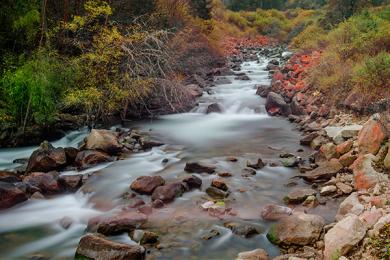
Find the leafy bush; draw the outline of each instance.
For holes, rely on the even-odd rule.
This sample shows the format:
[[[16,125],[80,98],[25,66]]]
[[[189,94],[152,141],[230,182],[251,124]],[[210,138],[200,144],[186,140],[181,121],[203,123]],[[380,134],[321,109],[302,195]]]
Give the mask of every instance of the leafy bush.
[[[319,47],[323,47],[326,43],[326,33],[322,28],[315,24],[314,24],[307,27],[299,34],[292,40],[291,45],[294,49],[306,50],[310,50],[315,49]]]
[[[53,121],[63,89],[70,84],[75,74],[70,70],[71,66],[64,66],[64,61],[59,59],[55,53],[45,50],[41,50],[15,70],[11,70],[7,72],[1,82],[1,88],[6,98],[6,105],[3,109],[7,110],[9,115],[18,125],[23,126],[30,122],[34,122],[40,124],[47,124]],[[8,121],[11,118],[7,117]]]

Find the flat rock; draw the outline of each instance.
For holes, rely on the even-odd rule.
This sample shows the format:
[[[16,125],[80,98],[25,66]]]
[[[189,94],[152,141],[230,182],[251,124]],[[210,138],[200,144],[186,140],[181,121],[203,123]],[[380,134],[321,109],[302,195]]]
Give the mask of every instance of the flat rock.
[[[319,180],[326,181],[335,176],[343,167],[343,165],[339,163],[340,162],[336,159],[332,159],[332,160],[325,162],[318,167],[311,171],[306,172],[305,174],[301,175],[305,180],[313,182]]]
[[[239,236],[242,236],[246,238],[252,237],[252,236],[260,234],[260,228],[254,225],[246,223],[232,222],[226,222],[228,223],[224,223],[224,227],[228,228],[235,234]]]
[[[168,203],[174,201],[175,198],[182,196],[185,191],[186,191],[186,187],[180,182],[175,182],[177,183],[172,183],[157,187],[154,191],[152,195],[152,201],[159,200],[163,201],[164,203]]]
[[[165,180],[160,176],[140,176],[131,184],[130,188],[134,191],[141,194],[151,195],[156,188],[165,184]]]
[[[83,150],[78,153],[75,162],[78,167],[82,169],[88,168],[100,163],[107,162],[111,161],[111,157],[107,154],[103,152],[92,150]]]
[[[340,205],[338,211],[336,215],[336,220],[340,221],[342,219],[348,214],[360,215],[364,210],[364,205],[361,204],[358,197],[358,194],[355,192],[348,196]]]
[[[224,191],[214,187],[208,187],[206,190],[207,196],[208,194],[211,198],[216,199],[223,199],[227,197],[228,195],[228,193]]]
[[[106,235],[117,235],[122,233],[129,232],[133,230],[138,228],[147,222],[147,215],[134,211],[128,212],[123,212],[117,215],[111,217],[105,218],[100,221],[97,226],[97,232]]]
[[[317,193],[316,191],[310,188],[296,188],[291,191],[288,194],[284,199],[284,200],[286,203],[290,203],[297,204],[302,202],[305,201],[306,198],[313,195],[316,195]]]
[[[80,259],[84,258],[88,259],[105,260],[117,260],[121,259],[136,260],[140,260],[144,259],[146,250],[142,247],[137,245],[130,245],[111,241],[102,236],[94,234],[88,234],[82,237],[77,248],[76,253],[76,259]]]
[[[336,225],[325,234],[325,240],[324,260],[333,260],[335,255],[342,256],[346,255],[350,250],[362,240],[365,235],[367,230],[363,222],[355,215],[349,215],[336,224]]]
[[[269,204],[265,206],[264,206],[261,211],[261,217],[265,220],[278,220],[284,217],[288,216],[292,214],[292,209],[288,208],[290,207],[281,206],[273,204]]]
[[[373,164],[376,159],[374,155],[370,154],[360,155],[350,167],[353,171],[355,184],[355,189],[360,190],[368,189],[374,187],[377,183],[386,182],[388,181],[388,176],[382,173],[378,172],[374,169]]]
[[[215,172],[216,168],[215,166],[199,162],[188,162],[185,167],[185,171],[191,173],[206,173],[211,174]]]
[[[263,249],[255,249],[255,250],[243,252],[239,253],[237,258],[235,259],[238,260],[269,260],[269,256],[267,252]]]
[[[337,191],[337,187],[333,185],[327,185],[329,186],[325,186],[321,188],[320,193],[323,196],[327,196],[332,194],[336,192]]]
[[[287,217],[281,219],[274,225],[271,228],[266,237],[273,243],[279,245],[298,245],[302,246],[310,244],[318,240],[320,236],[322,230],[325,225],[325,220],[320,216],[303,213],[299,212],[291,215]]]

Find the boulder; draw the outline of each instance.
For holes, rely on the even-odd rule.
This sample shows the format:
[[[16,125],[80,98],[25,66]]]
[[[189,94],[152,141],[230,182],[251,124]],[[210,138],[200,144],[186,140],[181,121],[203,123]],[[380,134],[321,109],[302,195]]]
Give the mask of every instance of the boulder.
[[[291,215],[287,217],[280,219],[279,222],[272,226],[270,230],[267,235],[268,240],[274,244],[281,245],[295,245],[304,246],[313,243],[319,239],[322,230],[325,224],[325,220],[320,216],[303,213],[299,212]]]
[[[17,174],[13,172],[3,171],[0,170],[0,182],[6,182],[13,183],[21,181],[20,176]]]
[[[292,115],[298,115],[296,116],[306,115],[306,113],[304,108],[297,100],[295,96],[292,100],[291,104],[290,105]]]
[[[110,217],[104,218],[98,222],[97,227],[97,232],[106,235],[112,236],[131,231],[138,228],[147,222],[147,215],[134,211],[128,212],[122,212],[117,215]]]
[[[83,174],[77,174],[75,175],[60,175],[58,178],[58,183],[66,190],[70,192],[74,192],[78,190],[82,185]]]
[[[26,172],[47,172],[55,170],[60,168],[64,166],[67,161],[65,151],[63,148],[55,148],[49,143],[46,141],[41,144],[39,148],[33,152],[29,159],[27,167]]]
[[[134,241],[141,244],[141,245],[150,244],[154,244],[158,242],[159,241],[159,237],[156,233],[148,231],[142,230],[134,230],[130,235],[133,241]]]
[[[242,236],[246,238],[252,237],[252,236],[260,234],[259,228],[256,226],[246,223],[230,222],[226,222],[225,224],[224,222],[224,227],[228,228],[233,232],[231,233],[235,234],[239,236]]]
[[[74,163],[76,158],[79,151],[79,149],[71,147],[68,147],[64,148],[64,149],[66,157],[67,164],[69,165]]]
[[[383,215],[381,210],[374,207],[367,211],[365,211],[359,216],[359,218],[365,225],[367,229],[369,229],[373,227],[379,220],[382,216]]]
[[[140,144],[143,150],[148,150],[153,148],[154,147],[158,147],[163,145],[165,144],[161,142],[153,139],[152,138],[147,136],[143,136],[139,141],[140,141]]]
[[[271,91],[271,86],[267,85],[257,85],[256,88],[257,88],[256,93],[256,95],[258,95],[264,98],[266,98]]]
[[[352,193],[353,189],[352,187],[344,183],[340,182],[338,182],[337,184],[336,182],[336,187],[344,193],[342,194],[348,194]]]
[[[358,157],[356,151],[351,151],[343,155],[339,158],[339,162],[345,167],[348,167],[352,165]]]
[[[97,130],[98,129],[92,129],[90,134],[86,137],[84,146],[83,148],[87,150],[99,150],[105,152],[109,154],[115,154],[121,151],[123,146],[119,143],[118,138],[118,134],[110,131],[101,129]]]
[[[228,193],[224,191],[214,187],[208,187],[206,190],[207,196],[208,194],[211,198],[216,199],[223,199],[227,197],[228,195]]]
[[[78,167],[82,169],[88,168],[97,164],[111,161],[111,157],[107,154],[103,152],[91,150],[83,150],[78,153],[75,162]]]
[[[329,186],[322,187],[320,191],[320,194],[323,196],[327,196],[332,194],[336,192],[337,191],[337,187],[333,185],[327,185]]]
[[[305,180],[313,182],[319,180],[323,181],[327,181],[328,180],[334,176],[342,169],[343,169],[343,165],[341,165],[337,159],[333,159],[325,162],[318,167],[311,171],[309,171],[301,175]]]
[[[376,159],[374,155],[370,154],[360,155],[350,167],[353,171],[355,183],[355,189],[359,190],[368,189],[374,187],[378,183],[388,181],[388,176],[382,173],[376,171],[373,166],[373,163]]]
[[[280,115],[287,116],[291,114],[291,110],[290,106],[286,103],[282,96],[274,92],[270,92],[267,97],[265,107],[268,113],[272,115]]]
[[[173,201],[176,197],[180,197],[185,192],[186,188],[182,183],[176,182],[178,183],[172,183],[157,187],[152,194],[152,201],[159,200],[163,201],[164,203],[168,203]]]
[[[255,249],[255,250],[243,252],[239,253],[237,258],[235,259],[238,260],[269,260],[269,256],[267,252],[263,249]]]
[[[94,234],[88,234],[82,237],[77,248],[76,253],[76,259],[81,259],[112,260],[126,259],[131,260],[141,260],[145,258],[145,254],[146,250],[142,247],[137,245],[130,245],[111,241],[102,236]]]
[[[222,179],[213,179],[211,185],[212,186],[221,190],[226,191],[228,190],[228,186],[227,185]]]
[[[134,191],[138,193],[143,194],[151,195],[156,188],[165,184],[165,180],[160,176],[142,176],[138,178],[131,184],[130,188]]]
[[[390,147],[389,149],[390,145],[390,141],[387,145],[388,146],[388,150],[386,155],[384,159],[384,162],[383,162],[386,169],[390,169]]]
[[[336,145],[335,145],[332,143],[326,143],[328,144],[323,144],[320,148],[320,152],[325,156],[326,160],[330,160],[334,158],[338,158],[339,156],[339,155],[336,150]]]
[[[288,208],[290,207],[281,206],[273,204],[269,204],[265,206],[264,206],[262,210],[261,211],[261,217],[265,220],[278,220],[284,217],[288,216],[292,214],[292,209]]]
[[[382,216],[375,224],[372,231],[373,235],[377,236],[383,233],[383,229],[386,228],[387,225],[390,224],[390,214],[385,214],[387,215]]]
[[[252,168],[251,168],[245,167],[247,168],[242,169],[242,171],[241,175],[244,177],[249,177],[253,176],[257,174],[256,170],[255,170]]]
[[[211,174],[215,172],[216,168],[215,166],[199,162],[187,162],[184,170],[187,172],[192,173],[206,173]]]
[[[365,154],[371,154],[375,155],[379,151],[380,147],[386,136],[384,128],[380,121],[380,115],[376,114],[370,118],[363,126],[363,127],[359,133],[357,141],[360,153]]]
[[[320,135],[316,132],[313,132],[303,137],[300,141],[300,143],[301,145],[310,146],[313,140],[319,136]]]
[[[352,149],[353,145],[353,141],[352,140],[348,140],[336,146],[336,153],[340,155],[343,155],[347,153]]]
[[[290,203],[297,204],[302,202],[305,201],[306,198],[313,195],[316,195],[317,193],[316,191],[310,188],[296,188],[291,191],[288,194],[284,199],[285,202],[289,204]]]
[[[58,182],[58,173],[56,172],[42,173],[44,172],[34,172],[23,178],[23,182],[24,182],[32,186],[39,188],[42,193],[46,195],[47,194],[54,194],[58,193],[62,190],[59,183]]]
[[[355,215],[349,215],[339,222],[331,229],[325,234],[324,243],[325,241],[324,260],[331,260],[335,259],[335,255],[337,257],[346,255],[350,250],[362,240],[365,235],[367,230],[363,222]]]
[[[364,205],[361,204],[358,197],[358,194],[355,192],[348,196],[340,205],[338,211],[336,215],[336,220],[340,221],[342,219],[347,215],[349,214],[360,215],[364,210]]]
[[[219,104],[217,103],[213,103],[209,105],[208,106],[206,112],[206,114],[215,113],[221,113],[222,111],[222,110]]]
[[[194,189],[196,189],[201,188],[202,184],[202,180],[196,176],[195,175],[191,175],[193,176],[187,177],[184,180],[183,178],[183,183],[185,183],[189,189],[189,190]]]
[[[27,200],[28,198],[24,192],[18,188],[13,184],[5,182],[0,182],[0,209],[4,209],[9,208],[17,204]]]

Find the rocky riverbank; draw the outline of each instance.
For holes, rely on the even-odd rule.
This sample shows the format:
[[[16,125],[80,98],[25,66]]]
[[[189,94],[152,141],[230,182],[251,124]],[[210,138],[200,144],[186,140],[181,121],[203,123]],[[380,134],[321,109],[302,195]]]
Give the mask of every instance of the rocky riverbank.
[[[323,217],[304,213],[305,210],[290,211],[283,206],[271,205],[263,210],[262,217],[272,220],[278,219],[277,223],[272,227],[267,236],[269,240],[284,249],[287,254],[280,256],[274,259],[385,259],[389,256],[390,206],[390,183],[388,177],[390,170],[390,145],[389,136],[390,124],[388,111],[381,114],[373,114],[368,118],[343,110],[346,107],[334,108],[327,106],[326,97],[311,86],[307,85],[305,70],[311,66],[315,66],[319,53],[312,55],[293,55],[285,65],[279,67],[277,61],[271,61],[268,67],[273,75],[272,86],[258,86],[258,94],[267,98],[266,107],[269,114],[288,117],[304,135],[300,142],[317,150],[312,156],[297,163],[301,173],[297,178],[303,178],[311,187],[307,189],[298,189],[287,194],[285,201],[289,204],[300,204],[305,207],[315,207],[319,204],[338,197],[346,198],[341,202],[334,222],[326,225]],[[257,259],[267,259],[261,251],[249,253]],[[251,259],[243,257],[240,259]]]

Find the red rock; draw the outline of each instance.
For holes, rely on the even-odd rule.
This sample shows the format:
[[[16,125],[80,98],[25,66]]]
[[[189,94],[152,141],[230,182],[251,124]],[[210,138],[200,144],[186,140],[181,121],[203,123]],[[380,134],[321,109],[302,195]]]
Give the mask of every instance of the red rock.
[[[165,184],[165,180],[160,176],[142,176],[138,178],[131,184],[130,188],[135,191],[141,194],[144,194],[151,195],[156,188]]]
[[[352,149],[353,145],[353,141],[351,140],[347,140],[349,141],[346,141],[338,145],[337,144],[336,151],[336,152],[341,155],[342,155],[348,152]]]
[[[61,188],[57,180],[58,178],[58,173],[56,172],[42,173],[44,172],[34,172],[27,176],[22,181],[31,185],[39,188],[43,194],[55,194],[61,191]]]
[[[355,183],[355,189],[359,190],[368,189],[374,187],[378,183],[387,180],[387,176],[382,173],[377,172],[372,165],[375,156],[371,154],[364,155],[360,155],[351,166],[350,168],[353,170]]]
[[[46,141],[41,144],[39,149],[35,150],[32,154],[28,162],[28,166],[27,167],[26,172],[34,172],[32,171],[41,172],[48,172],[59,168],[65,165],[67,161],[65,151],[63,148],[55,148],[49,143]]]
[[[382,125],[379,120],[374,117],[373,117],[367,121],[363,126],[363,127],[359,133],[358,138],[358,145],[360,153],[365,154],[370,153],[374,155],[379,151],[381,144],[384,140],[386,136]]]
[[[14,184],[4,182],[0,182],[0,209],[5,209],[11,207],[28,199],[25,193],[14,185]]]
[[[97,232],[106,235],[115,235],[120,234],[125,232],[129,232],[139,227],[147,222],[147,217],[145,214],[137,212],[123,212],[115,216],[106,218],[100,220],[97,226]]]
[[[339,158],[339,162],[345,167],[348,167],[352,165],[357,158],[357,154],[353,151],[351,151],[343,155]]]

